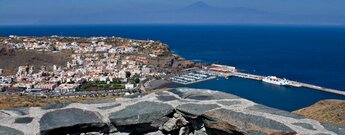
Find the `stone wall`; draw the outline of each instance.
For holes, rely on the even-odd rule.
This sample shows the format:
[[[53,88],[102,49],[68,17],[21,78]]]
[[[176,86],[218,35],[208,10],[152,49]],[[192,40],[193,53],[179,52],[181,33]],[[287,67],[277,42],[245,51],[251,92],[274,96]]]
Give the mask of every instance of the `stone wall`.
[[[286,135],[295,134],[328,134],[333,135],[338,134],[345,135],[345,127],[341,127],[323,123],[313,120],[307,119],[302,116],[257,104],[251,101],[229,94],[216,91],[185,88],[180,88],[146,95],[142,94],[132,95],[112,101],[103,101],[79,103],[69,103],[53,104],[42,107],[20,108],[0,111],[0,135],[41,134],[101,134],[124,135],[130,134],[137,135],[143,134],[150,135],[170,134],[183,135],[211,135],[244,134],[259,135],[272,134],[277,135],[282,134]]]

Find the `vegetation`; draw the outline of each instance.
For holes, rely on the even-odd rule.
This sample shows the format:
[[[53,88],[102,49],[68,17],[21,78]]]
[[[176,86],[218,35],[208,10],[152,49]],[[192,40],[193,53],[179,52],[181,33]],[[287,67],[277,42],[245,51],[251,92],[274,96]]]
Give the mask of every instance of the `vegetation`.
[[[297,114],[303,115],[308,118],[313,119],[320,121],[342,126],[345,126],[345,100],[322,100],[309,107],[304,108],[293,112]]]
[[[15,95],[0,95],[0,109],[7,109],[21,107],[35,107],[42,106],[48,104],[58,103],[67,102],[84,102],[88,101],[105,100],[110,100],[118,98],[114,96],[100,97],[88,97],[68,98],[49,98],[37,96],[29,95],[21,95],[17,94]]]
[[[123,83],[118,80],[114,81],[109,83],[101,81],[89,82],[87,82],[81,85],[80,89],[81,91],[96,90],[109,90],[120,89],[124,89],[125,87],[124,83]]]
[[[59,103],[68,102],[74,103],[75,102],[85,102],[89,101],[106,100],[114,100],[119,97],[114,96],[98,97],[87,97],[67,98],[49,98],[37,96],[29,95],[22,95],[18,94],[10,95],[1,95],[0,93],[0,109],[7,109],[21,107],[36,107],[43,106],[49,104]],[[158,89],[145,92],[144,94],[148,94],[158,92],[169,90],[168,88],[161,88],[163,89]]]

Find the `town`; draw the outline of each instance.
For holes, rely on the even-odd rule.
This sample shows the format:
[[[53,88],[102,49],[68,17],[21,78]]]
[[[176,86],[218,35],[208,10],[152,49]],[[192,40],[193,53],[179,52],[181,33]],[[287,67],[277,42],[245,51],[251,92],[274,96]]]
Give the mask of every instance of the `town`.
[[[0,90],[7,93],[15,93],[28,94],[53,97],[71,95],[75,96],[102,95],[114,95],[116,96],[145,91],[145,87],[151,80],[165,79],[168,75],[175,74],[184,69],[201,66],[200,65],[182,58],[172,53],[167,45],[158,41],[148,40],[135,40],[116,37],[92,37],[88,38],[76,37],[64,37],[60,36],[40,37],[12,36],[7,37],[0,37],[0,55],[1,59],[0,66]],[[20,56],[28,52],[30,56],[39,55],[25,61],[25,63],[19,63],[11,64],[15,61],[21,61],[28,56]],[[53,55],[54,59],[58,60],[49,59],[47,55]],[[17,64],[17,67],[10,67]]]
[[[47,97],[58,97],[62,98],[75,97],[89,97],[120,96],[143,92],[150,90],[159,88],[170,83],[186,85],[220,77],[228,78],[233,76],[261,81],[277,85],[283,85],[297,87],[304,87],[337,94],[345,95],[345,93],[341,91],[279,78],[272,76],[267,77],[245,73],[237,72],[236,67],[216,64],[204,64],[192,62],[172,53],[168,46],[158,41],[148,40],[138,40],[116,37],[66,37],[53,35],[48,37],[38,37],[18,36],[0,37],[0,92],[7,94],[24,94]]]

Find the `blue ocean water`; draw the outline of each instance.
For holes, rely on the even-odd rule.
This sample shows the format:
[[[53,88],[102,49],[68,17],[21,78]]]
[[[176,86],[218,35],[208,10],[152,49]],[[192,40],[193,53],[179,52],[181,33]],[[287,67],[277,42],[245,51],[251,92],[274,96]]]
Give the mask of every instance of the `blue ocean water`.
[[[72,25],[68,26],[0,26],[0,36],[16,35],[39,36],[61,35],[66,36],[118,36],[127,38],[159,40],[168,44],[174,52],[188,59],[209,63],[218,62],[221,64],[236,66],[240,71],[262,75],[273,75],[299,81],[336,89],[345,90],[345,27],[335,26],[257,26],[225,25],[116,25]],[[345,99],[344,96],[340,96],[308,89],[298,88],[286,88],[270,86],[257,81],[235,78],[227,80],[213,80],[192,85],[191,87],[205,88],[222,90],[266,105],[290,111],[307,106],[321,99]]]

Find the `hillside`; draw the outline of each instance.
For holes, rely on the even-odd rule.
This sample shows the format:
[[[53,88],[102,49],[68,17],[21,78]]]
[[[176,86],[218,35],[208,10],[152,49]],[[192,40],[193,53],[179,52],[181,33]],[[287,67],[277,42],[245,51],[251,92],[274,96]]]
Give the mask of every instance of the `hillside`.
[[[23,66],[28,64],[33,65],[36,67],[47,66],[57,65],[60,66],[65,66],[68,60],[69,62],[70,58],[70,53],[66,52],[55,52],[57,53],[49,52],[44,52],[32,51],[22,50],[2,48],[0,46],[0,69],[4,69],[5,71],[4,75],[15,74],[18,68],[18,66]]]
[[[297,114],[303,115],[308,118],[313,119],[320,121],[334,124],[338,125],[345,126],[345,100],[321,100],[313,105],[293,112]]]

